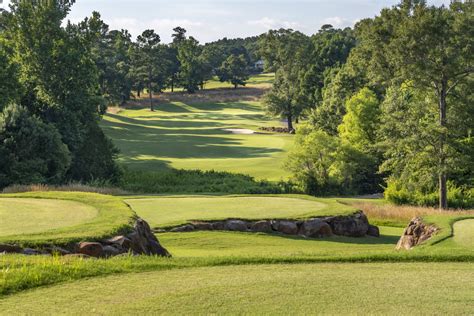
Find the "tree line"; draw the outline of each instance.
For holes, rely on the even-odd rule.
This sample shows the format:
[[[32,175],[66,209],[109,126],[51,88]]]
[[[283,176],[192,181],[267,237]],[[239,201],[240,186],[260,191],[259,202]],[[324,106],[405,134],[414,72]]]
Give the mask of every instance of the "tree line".
[[[135,94],[138,98],[144,90],[148,93],[151,111],[153,108],[153,94],[168,89],[182,88],[191,93],[204,88],[204,83],[215,76],[236,86],[245,84],[254,63],[260,58],[257,47],[258,37],[242,39],[226,39],[202,45],[181,27],[174,28],[171,43],[164,44],[154,30],[145,30],[134,42],[128,30],[111,30],[97,12],[79,23],[64,22],[75,0],[33,1],[12,0],[9,11],[0,9],[0,188],[13,184],[47,183],[56,184],[73,181],[117,183],[122,173],[115,160],[118,151],[99,126],[99,121],[109,105],[123,104]]]
[[[385,191],[386,197],[395,202],[428,205],[438,204],[440,208],[455,207],[472,207],[474,203],[474,109],[473,105],[474,5],[471,1],[453,1],[450,6],[428,6],[424,0],[402,0],[399,5],[382,10],[378,16],[358,22],[354,29],[337,30],[326,24],[316,35],[308,36],[293,30],[270,31],[262,40],[261,51],[268,66],[276,71],[275,85],[264,99],[269,112],[287,119],[289,130],[299,118],[305,118],[305,124],[298,126],[295,146],[286,162],[300,188],[310,194],[361,194]]]

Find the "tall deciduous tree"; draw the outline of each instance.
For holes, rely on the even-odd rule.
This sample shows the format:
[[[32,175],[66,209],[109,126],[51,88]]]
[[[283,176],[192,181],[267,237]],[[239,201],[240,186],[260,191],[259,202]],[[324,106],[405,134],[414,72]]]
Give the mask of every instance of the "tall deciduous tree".
[[[218,77],[221,82],[229,82],[234,85],[235,90],[239,85],[245,86],[246,82],[249,77],[247,62],[243,54],[238,56],[234,55],[231,55],[223,62],[221,66],[218,70]]]
[[[439,141],[436,154],[438,161],[435,168],[438,174],[439,200],[439,207],[445,210],[448,206],[447,197],[447,183],[449,171],[448,164],[451,154],[449,150],[450,126],[448,119],[448,111],[450,107],[450,96],[454,94],[459,84],[466,82],[474,72],[474,4],[469,1],[465,3],[453,2],[449,8],[441,7],[427,6],[424,1],[404,1],[401,5],[399,10],[404,13],[404,19],[400,21],[394,37],[389,45],[390,51],[390,62],[396,70],[399,77],[412,82],[415,86],[431,92],[436,102],[430,105],[438,109],[438,122],[440,130]]]

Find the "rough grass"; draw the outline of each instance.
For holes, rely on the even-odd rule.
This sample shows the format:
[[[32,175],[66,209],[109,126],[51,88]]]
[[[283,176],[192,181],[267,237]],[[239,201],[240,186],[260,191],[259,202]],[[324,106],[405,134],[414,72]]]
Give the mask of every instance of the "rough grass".
[[[24,246],[31,246],[38,247],[46,244],[65,245],[86,239],[91,240],[101,239],[112,235],[130,227],[132,219],[135,216],[132,210],[120,199],[116,197],[101,195],[93,193],[71,192],[33,192],[29,193],[9,194],[1,194],[0,198],[4,199],[11,198],[20,199],[24,198],[29,199],[44,199],[49,202],[56,200],[63,200],[83,203],[97,210],[97,216],[79,224],[67,227],[61,227],[41,232],[30,233],[22,234],[23,222],[12,223],[11,229],[17,228],[18,233],[13,235],[5,236],[0,236],[0,242],[7,243],[17,243]],[[27,209],[31,214],[31,218],[38,217],[34,209]],[[58,220],[53,213],[48,213],[52,216],[49,220],[54,221]],[[74,208],[67,210],[74,213]],[[12,212],[15,212],[15,207],[13,207]],[[49,219],[43,219],[44,222]]]
[[[436,263],[408,264],[380,263],[375,264],[310,264],[288,265],[260,265],[196,268],[125,275],[86,280],[35,290],[1,300],[2,313],[11,314],[148,314],[173,314],[177,315],[200,314],[369,314],[399,314],[402,305],[404,314],[473,314],[474,308],[472,304],[474,289],[474,270],[471,263]]]
[[[8,187],[4,189],[2,193],[15,193],[38,192],[46,192],[50,191],[59,192],[88,192],[101,194],[112,195],[121,195],[130,194],[130,193],[121,189],[117,188],[100,186],[95,186],[76,183],[61,185],[59,186],[42,184],[22,185],[13,185]]]
[[[454,232],[453,241],[458,244],[464,247],[471,248],[469,249],[474,249],[474,219],[470,219],[466,220],[458,221],[453,225]]]
[[[126,201],[134,210],[140,216],[146,220],[154,227],[162,227],[178,225],[194,220],[219,220],[231,218],[248,219],[270,219],[277,218],[296,219],[317,216],[348,214],[357,210],[352,207],[341,204],[333,199],[314,198],[302,195],[289,195],[267,196],[251,195],[253,196],[201,196],[149,197],[145,199],[127,199]]]
[[[403,206],[390,204],[383,201],[373,200],[366,201],[346,200],[351,205],[364,211],[369,218],[378,223],[387,225],[388,224],[394,226],[406,226],[410,220],[416,217],[428,217],[437,216],[453,217],[474,216],[474,210],[451,210],[447,211],[429,207]]]
[[[251,129],[257,131],[260,126],[274,126],[282,123],[266,116],[261,104],[256,102],[205,103],[174,102],[157,105],[155,113],[140,107],[130,107],[116,114],[108,113],[102,122],[102,126],[107,135],[111,138],[121,151],[120,161],[132,170],[163,171],[174,169],[226,171],[250,175],[258,179],[276,180],[287,179],[290,174],[281,168],[283,161],[293,142],[293,135],[287,135],[263,133],[247,135],[235,134],[224,130],[235,128]]]

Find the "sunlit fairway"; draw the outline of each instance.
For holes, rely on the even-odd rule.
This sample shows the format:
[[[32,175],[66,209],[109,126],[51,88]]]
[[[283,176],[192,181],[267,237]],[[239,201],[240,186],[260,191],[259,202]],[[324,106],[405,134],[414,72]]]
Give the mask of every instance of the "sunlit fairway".
[[[234,134],[226,129],[249,129],[258,132],[261,126],[278,126],[282,123],[266,116],[260,102],[244,102],[212,103],[188,103],[176,102],[157,105],[155,113],[146,108],[129,108],[116,114],[107,114],[102,124],[103,129],[121,151],[120,161],[130,168],[151,171],[159,171],[171,168],[227,171],[246,174],[262,179],[277,180],[288,178],[289,173],[283,169],[283,161],[293,142],[293,135],[255,133],[250,135],[242,134]]]
[[[11,235],[22,234],[27,234],[45,232],[54,229],[72,226],[84,223],[96,217],[99,212],[94,207],[79,202],[63,200],[33,199],[25,198],[14,198],[8,199],[4,198],[0,198],[0,237]]]
[[[120,275],[78,281],[34,290],[0,300],[1,312],[6,315],[27,314],[35,315],[66,314],[103,314],[110,315],[133,314],[172,314],[179,315],[202,314],[350,314],[435,314],[466,315],[474,313],[474,270],[471,263],[337,263],[325,264],[259,265],[194,268]]]
[[[338,203],[333,199],[318,199],[305,196],[292,195],[288,196],[238,196],[216,197],[209,196],[165,197],[130,199],[126,201],[138,215],[145,219],[153,226],[168,226],[180,224],[193,220],[215,220],[233,218],[249,219],[304,218],[312,216],[319,216],[341,214],[355,211],[355,209]]]

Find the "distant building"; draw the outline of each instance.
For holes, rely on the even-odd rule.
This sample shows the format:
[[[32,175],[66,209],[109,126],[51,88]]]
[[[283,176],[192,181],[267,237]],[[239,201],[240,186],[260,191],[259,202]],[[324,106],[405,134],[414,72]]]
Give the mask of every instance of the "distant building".
[[[255,70],[259,71],[263,71],[264,69],[264,61],[262,60],[257,60],[259,61],[255,62],[254,66]]]

